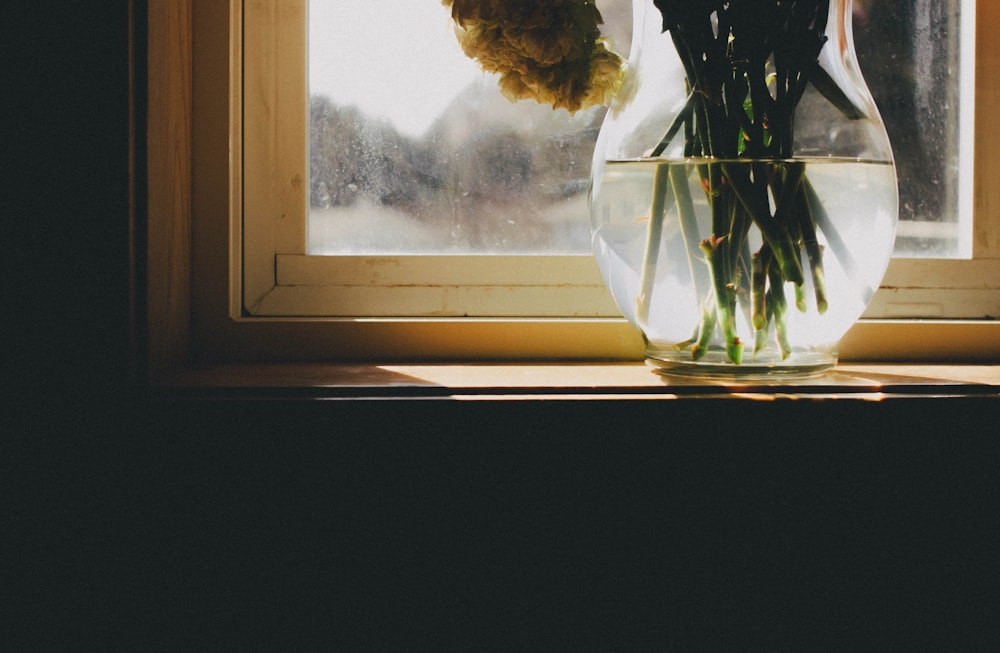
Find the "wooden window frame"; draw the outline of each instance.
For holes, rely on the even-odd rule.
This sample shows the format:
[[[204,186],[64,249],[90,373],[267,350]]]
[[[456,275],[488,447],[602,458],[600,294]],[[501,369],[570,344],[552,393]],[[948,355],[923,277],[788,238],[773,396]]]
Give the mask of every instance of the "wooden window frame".
[[[242,1],[234,0],[207,2],[150,0],[147,11],[146,148],[147,160],[146,287],[148,366],[154,384],[204,364],[357,361],[506,361],[641,360],[642,338],[620,317],[444,317],[397,318],[389,316],[335,317],[255,317],[248,315],[242,299],[244,285],[242,212],[245,183],[259,183],[242,177],[243,142],[239,135],[242,122],[243,75],[241,51]],[[924,319],[862,319],[841,342],[842,361],[994,361],[1000,358],[1000,323],[992,319],[948,320]],[[993,291],[1000,262],[995,257],[1000,245],[1000,182],[1000,159],[982,138],[975,148],[974,228],[973,250],[985,284],[972,292]],[[1000,26],[1000,5],[978,2],[977,11],[976,106],[993,106],[1000,98],[1000,55],[987,46],[992,26]],[[939,286],[945,270],[928,260],[909,271],[889,271],[886,288],[893,295],[906,294],[915,275],[929,274]],[[986,128],[988,112],[976,111],[976,127]],[[966,289],[957,289],[946,296],[957,299]]]

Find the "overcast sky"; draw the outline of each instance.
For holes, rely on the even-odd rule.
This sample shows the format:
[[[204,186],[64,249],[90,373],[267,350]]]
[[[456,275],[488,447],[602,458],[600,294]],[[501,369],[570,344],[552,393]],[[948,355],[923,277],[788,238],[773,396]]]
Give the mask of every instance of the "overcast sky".
[[[310,51],[310,92],[315,95],[325,95],[338,104],[353,104],[370,114],[387,118],[402,132],[414,136],[422,134],[462,88],[482,75],[477,65],[463,54],[454,36],[449,10],[437,0],[311,0],[310,5],[309,47]]]

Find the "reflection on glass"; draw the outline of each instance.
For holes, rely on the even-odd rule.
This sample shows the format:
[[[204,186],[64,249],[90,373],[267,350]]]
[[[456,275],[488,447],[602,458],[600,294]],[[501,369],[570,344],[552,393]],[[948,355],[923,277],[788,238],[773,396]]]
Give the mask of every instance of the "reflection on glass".
[[[310,207],[307,248],[311,254],[476,253],[586,254],[591,251],[587,195],[592,149],[605,109],[599,108],[573,114],[528,102],[513,104],[501,96],[492,77],[483,74],[462,53],[453,36],[448,11],[436,1],[369,0],[364,3],[319,2],[310,2]],[[897,256],[968,256],[971,183],[963,157],[971,140],[968,133],[971,98],[963,94],[959,71],[961,62],[959,0],[855,0],[855,39],[861,64],[893,141],[899,176],[901,223],[896,245]],[[597,0],[617,51],[628,52],[631,21],[631,0]]]

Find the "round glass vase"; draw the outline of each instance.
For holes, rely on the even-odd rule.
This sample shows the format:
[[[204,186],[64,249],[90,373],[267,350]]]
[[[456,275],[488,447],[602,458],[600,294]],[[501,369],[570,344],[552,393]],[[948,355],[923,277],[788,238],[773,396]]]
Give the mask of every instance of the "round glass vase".
[[[594,253],[604,279],[624,316],[643,333],[648,363],[669,373],[735,377],[817,374],[836,365],[838,341],[859,318],[880,283],[892,254],[897,216],[897,185],[891,149],[882,120],[858,67],[853,46],[850,0],[731,0],[724,4],[681,0],[633,0],[633,41],[623,87],[606,115],[595,150],[590,201]]]

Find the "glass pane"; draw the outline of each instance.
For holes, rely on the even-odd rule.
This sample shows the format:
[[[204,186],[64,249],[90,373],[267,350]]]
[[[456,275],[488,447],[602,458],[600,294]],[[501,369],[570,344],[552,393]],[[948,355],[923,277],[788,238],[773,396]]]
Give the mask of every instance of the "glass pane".
[[[572,114],[530,102],[509,103],[500,93],[493,77],[484,74],[462,53],[453,34],[448,11],[436,0],[367,0],[364,4],[316,0],[310,3],[310,207],[307,250],[313,254],[490,253],[589,254],[590,240],[587,195],[591,153],[605,109],[599,108]],[[971,65],[962,66],[960,30],[960,0],[854,0],[856,41],[860,63],[885,119],[893,143],[900,177],[901,221],[895,254],[907,256],[967,256],[971,240],[971,178],[958,172],[971,162],[971,94],[960,81],[971,76]],[[628,53],[632,0],[597,0],[605,21],[604,30],[620,53]],[[966,24],[974,13],[971,1],[966,0]]]
[[[368,0],[362,3],[313,0],[310,4],[310,209],[307,250],[314,254],[347,253],[590,253],[587,193],[593,147],[605,110],[601,107],[573,114],[531,102],[512,103],[500,94],[494,76],[486,75],[462,53],[453,32],[449,9],[436,0]],[[627,52],[631,20],[631,0],[599,1],[610,34],[619,33],[615,48]]]
[[[854,0],[854,33],[859,62],[885,121],[896,159],[900,199],[900,221],[894,255],[914,257],[970,257],[971,249],[973,73],[973,31],[974,3],[957,0]]]

